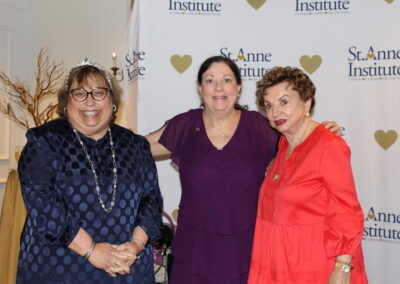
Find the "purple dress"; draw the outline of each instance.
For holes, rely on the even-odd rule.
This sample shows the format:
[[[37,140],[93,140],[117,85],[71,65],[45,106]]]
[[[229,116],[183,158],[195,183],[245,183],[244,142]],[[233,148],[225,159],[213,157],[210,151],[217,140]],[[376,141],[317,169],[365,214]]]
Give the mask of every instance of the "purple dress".
[[[257,208],[259,189],[264,177],[267,166],[275,154],[278,135],[275,131],[271,129],[266,119],[258,113],[253,111],[242,111],[239,123],[235,132],[231,139],[221,151],[215,148],[207,136],[202,116],[202,109],[195,109],[179,115],[170,120],[159,141],[163,145],[170,151],[172,160],[178,165],[182,190],[177,230],[173,245],[174,261],[169,284],[243,284],[247,282]]]

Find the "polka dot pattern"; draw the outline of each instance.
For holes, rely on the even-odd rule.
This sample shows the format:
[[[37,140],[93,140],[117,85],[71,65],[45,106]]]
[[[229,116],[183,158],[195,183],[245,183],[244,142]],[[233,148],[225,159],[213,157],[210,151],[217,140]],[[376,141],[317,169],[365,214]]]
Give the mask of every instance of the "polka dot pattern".
[[[87,231],[96,242],[104,242],[119,244],[129,241],[134,227],[138,225],[144,229],[152,240],[158,239],[160,233],[162,200],[158,185],[157,174],[154,162],[151,156],[148,142],[144,138],[116,125],[111,126],[116,154],[118,185],[114,209],[110,213],[106,213],[99,204],[95,188],[92,171],[69,123],[65,120],[58,119],[28,131],[27,135],[28,141],[20,158],[19,171],[22,191],[28,212],[27,221],[21,240],[21,248],[18,265],[17,283],[131,283],[154,284],[152,253],[149,245],[141,255],[140,260],[131,268],[132,273],[125,276],[119,275],[115,278],[111,277],[105,272],[94,267],[67,247],[81,227]],[[108,208],[112,199],[112,161],[108,135],[97,141],[80,135],[91,156],[99,179],[103,202]]]

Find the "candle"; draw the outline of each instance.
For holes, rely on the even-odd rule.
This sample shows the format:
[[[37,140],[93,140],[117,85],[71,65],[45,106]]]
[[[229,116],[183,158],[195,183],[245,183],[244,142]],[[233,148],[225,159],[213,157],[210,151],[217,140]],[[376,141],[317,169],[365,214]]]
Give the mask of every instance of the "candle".
[[[117,57],[115,52],[113,52],[112,55],[112,63],[114,68],[117,67],[116,57]]]

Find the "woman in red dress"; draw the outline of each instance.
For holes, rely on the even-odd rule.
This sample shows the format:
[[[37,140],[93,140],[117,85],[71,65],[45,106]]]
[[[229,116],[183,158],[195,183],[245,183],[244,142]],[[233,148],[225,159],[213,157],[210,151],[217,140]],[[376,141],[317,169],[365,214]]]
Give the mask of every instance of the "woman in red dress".
[[[284,67],[276,67],[264,75],[263,79],[257,84],[257,102],[260,108],[264,110],[271,126],[283,134],[279,143],[279,150],[275,160],[269,169],[261,188],[249,279],[248,284],[285,283],[331,283],[368,283],[365,271],[361,246],[364,218],[356,193],[350,162],[350,149],[342,138],[329,132],[320,124],[310,118],[314,103],[315,87],[307,75],[297,68]]]

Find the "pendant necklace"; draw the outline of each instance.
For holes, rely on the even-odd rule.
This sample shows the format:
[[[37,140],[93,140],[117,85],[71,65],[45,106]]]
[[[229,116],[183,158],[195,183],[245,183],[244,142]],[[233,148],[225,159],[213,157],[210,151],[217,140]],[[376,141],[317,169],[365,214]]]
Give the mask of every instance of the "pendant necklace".
[[[273,177],[274,182],[275,181],[279,179],[280,175],[279,172],[276,172],[274,176]]]
[[[282,169],[283,165],[284,164],[286,160],[285,161],[285,157],[283,157],[283,163],[282,161],[278,161],[281,163],[279,163],[279,167],[278,171],[274,174],[273,179],[275,181],[279,179],[280,177],[280,173]]]
[[[93,173],[95,183],[96,187],[97,198],[98,198],[100,204],[104,211],[108,213],[112,211],[112,209],[115,204],[115,200],[117,185],[117,171],[115,157],[114,145],[111,132],[110,127],[108,127],[108,131],[110,138],[110,145],[112,157],[113,169],[113,183],[112,200],[110,205],[111,206],[107,208],[104,203],[101,196],[100,192],[100,188],[98,180],[98,177],[91,158],[86,147],[83,142],[79,135],[77,130],[73,127],[73,131],[81,146],[85,154],[89,164]]]

